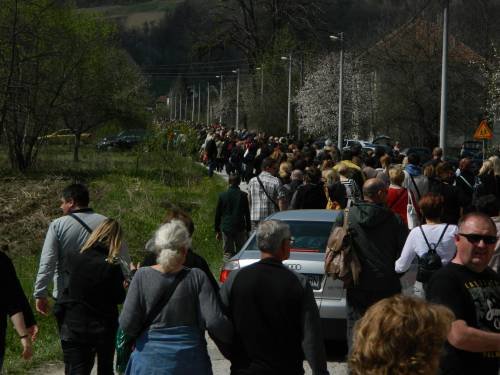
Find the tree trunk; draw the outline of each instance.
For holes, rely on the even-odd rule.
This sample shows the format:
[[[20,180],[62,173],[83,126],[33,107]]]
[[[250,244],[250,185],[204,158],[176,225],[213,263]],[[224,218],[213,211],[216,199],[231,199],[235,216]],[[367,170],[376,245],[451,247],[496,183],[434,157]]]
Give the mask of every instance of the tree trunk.
[[[74,149],[73,160],[75,162],[79,162],[79,150],[80,146],[81,134],[80,132],[76,132],[75,135]]]

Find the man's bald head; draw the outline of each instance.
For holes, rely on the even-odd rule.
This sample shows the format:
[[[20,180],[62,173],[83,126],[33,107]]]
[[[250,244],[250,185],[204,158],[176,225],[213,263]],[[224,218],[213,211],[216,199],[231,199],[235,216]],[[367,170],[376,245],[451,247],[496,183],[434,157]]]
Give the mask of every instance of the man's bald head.
[[[385,203],[387,195],[387,187],[384,181],[380,179],[376,178],[372,178],[365,181],[363,188],[363,193],[365,200],[370,201],[376,203]]]

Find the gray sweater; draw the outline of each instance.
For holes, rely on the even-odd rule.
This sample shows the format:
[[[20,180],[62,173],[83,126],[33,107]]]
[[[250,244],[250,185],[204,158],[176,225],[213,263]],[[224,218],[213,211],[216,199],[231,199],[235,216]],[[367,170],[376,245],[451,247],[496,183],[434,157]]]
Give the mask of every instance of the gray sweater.
[[[215,338],[227,343],[231,342],[233,330],[230,321],[224,316],[218,299],[205,273],[198,269],[191,269],[184,279],[180,282],[170,299],[159,314],[153,321],[148,329],[157,329],[184,326],[198,327],[203,335],[206,328]],[[119,320],[121,328],[129,335],[135,337],[140,335],[145,321],[154,304],[162,293],[173,283],[176,273],[163,273],[150,267],[143,267],[138,270],[133,279],[128,291]]]
[[[77,221],[71,217],[66,215],[52,221],[47,232],[42,251],[37,275],[34,288],[34,298],[43,298],[47,297],[50,284],[53,280],[53,297],[57,299],[65,283],[63,270],[61,269],[65,256],[70,252],[76,253],[80,251],[87,239],[89,235],[88,231]],[[107,218],[88,209],[86,209],[84,213],[82,209],[74,213],[93,230]],[[129,265],[130,259],[127,246],[124,242],[120,251],[121,258]]]

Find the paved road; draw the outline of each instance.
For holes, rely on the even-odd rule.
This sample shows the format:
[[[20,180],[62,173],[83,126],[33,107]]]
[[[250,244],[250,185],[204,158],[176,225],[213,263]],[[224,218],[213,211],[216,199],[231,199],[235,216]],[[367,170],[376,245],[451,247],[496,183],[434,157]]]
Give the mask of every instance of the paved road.
[[[230,362],[223,357],[216,347],[212,340],[207,336],[207,344],[209,355],[211,359],[213,371],[213,375],[226,375],[230,373]],[[329,358],[328,367],[330,374],[341,375],[347,375],[347,368],[346,364],[342,359],[343,348],[328,345],[327,350]],[[64,375],[63,363],[51,363],[38,368],[30,372],[30,375]],[[306,375],[313,375],[306,361],[304,365]],[[97,375],[96,367],[93,368],[92,375]]]

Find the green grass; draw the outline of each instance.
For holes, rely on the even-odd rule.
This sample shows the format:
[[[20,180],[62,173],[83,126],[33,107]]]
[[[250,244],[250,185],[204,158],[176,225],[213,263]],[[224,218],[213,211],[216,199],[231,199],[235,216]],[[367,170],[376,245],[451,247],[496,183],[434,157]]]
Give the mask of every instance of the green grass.
[[[71,161],[72,154],[67,147],[52,146],[44,150],[35,169],[24,177],[13,173],[6,168],[5,150],[0,149],[0,220],[0,244],[9,246],[9,255],[13,260],[24,289],[33,305],[32,290],[42,244],[49,222],[60,215],[58,197],[62,187],[76,180],[82,180],[88,184],[91,194],[91,205],[96,211],[119,220],[124,229],[125,235],[134,262],[142,260],[144,243],[150,238],[170,207],[175,206],[181,207],[191,214],[196,228],[193,241],[193,248],[206,259],[217,278],[222,261],[221,244],[216,241],[213,230],[213,220],[217,194],[227,186],[221,178],[206,178],[206,170],[189,159],[174,153],[165,154],[129,152],[96,153],[91,146],[82,148],[82,161],[76,164]],[[61,361],[62,356],[53,317],[45,318],[37,315],[40,331],[39,338],[35,346],[35,355],[32,361],[26,363],[20,359],[20,344],[16,333],[9,327],[7,341],[7,350],[4,365],[4,374],[23,374],[47,362]]]

